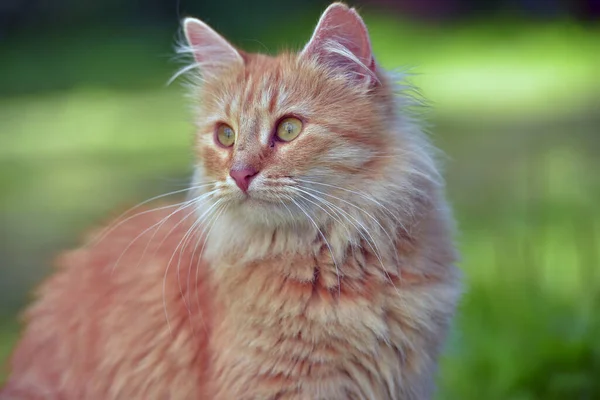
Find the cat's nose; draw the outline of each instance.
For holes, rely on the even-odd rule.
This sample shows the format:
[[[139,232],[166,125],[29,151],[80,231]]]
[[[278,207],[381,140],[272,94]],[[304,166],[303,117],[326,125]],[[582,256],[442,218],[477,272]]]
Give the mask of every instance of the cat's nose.
[[[250,166],[245,166],[240,168],[234,168],[230,170],[230,175],[235,181],[238,187],[245,193],[248,189],[253,178],[257,175],[258,171],[254,168]]]

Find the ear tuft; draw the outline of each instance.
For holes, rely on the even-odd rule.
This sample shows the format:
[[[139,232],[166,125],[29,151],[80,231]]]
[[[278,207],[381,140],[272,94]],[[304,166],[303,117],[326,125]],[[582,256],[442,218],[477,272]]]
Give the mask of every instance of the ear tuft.
[[[193,54],[197,66],[203,74],[213,75],[219,72],[221,69],[230,67],[233,65],[243,65],[244,61],[240,53],[225,39],[204,22],[194,18],[186,18],[183,22],[183,30],[189,47],[185,51]]]
[[[320,61],[332,67],[345,69],[356,79],[361,80],[376,81],[377,77],[375,73],[376,67],[367,29],[362,19],[355,10],[342,3],[333,3],[324,11],[310,40],[301,53],[301,57],[316,57]]]

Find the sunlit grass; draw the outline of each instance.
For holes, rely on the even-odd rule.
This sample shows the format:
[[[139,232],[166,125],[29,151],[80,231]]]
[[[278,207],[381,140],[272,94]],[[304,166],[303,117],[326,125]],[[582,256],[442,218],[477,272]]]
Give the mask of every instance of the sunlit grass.
[[[564,23],[528,25],[515,23],[511,21],[487,21],[478,25],[453,27],[448,29],[430,28],[399,24],[396,19],[373,16],[370,28],[374,49],[383,64],[391,68],[406,65],[412,66],[414,71],[419,74],[414,80],[435,103],[440,113],[472,113],[474,106],[477,110],[477,118],[484,116],[498,117],[508,112],[514,117],[532,116],[552,112],[569,113],[583,106],[600,92],[600,81],[596,79],[597,67],[600,63],[600,52],[595,51],[600,35],[600,30],[586,30],[574,24]]]
[[[91,88],[79,88],[70,91],[8,99],[0,99],[0,132],[4,132],[0,149],[0,157],[19,157],[28,156],[43,157],[52,155],[79,154],[89,152],[98,153],[131,152],[135,153],[153,149],[179,149],[190,144],[193,130],[186,106],[180,93],[174,90],[134,91],[102,90]]]
[[[8,358],[12,350],[13,345],[17,340],[18,328],[15,322],[11,321],[7,322],[7,321],[3,319],[0,322],[0,386],[4,380],[6,376],[6,370],[3,368],[4,362],[2,362]]]
[[[600,391],[596,378],[600,372],[600,321],[594,311],[600,301],[597,282],[596,265],[582,262],[582,256],[593,261],[596,249],[589,247],[581,248],[577,242],[586,238],[579,231],[568,231],[563,225],[560,240],[549,240],[543,235],[544,227],[534,227],[525,231],[528,241],[519,235],[497,234],[487,238],[488,246],[473,250],[481,240],[466,240],[463,248],[465,260],[463,265],[469,285],[456,324],[455,336],[450,343],[442,364],[440,399],[543,399],[594,398]]]

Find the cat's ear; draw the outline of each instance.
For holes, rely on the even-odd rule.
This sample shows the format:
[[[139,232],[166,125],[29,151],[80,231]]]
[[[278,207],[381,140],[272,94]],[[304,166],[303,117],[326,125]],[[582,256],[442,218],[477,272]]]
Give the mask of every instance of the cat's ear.
[[[236,64],[242,66],[244,62],[243,58],[239,52],[225,39],[204,22],[194,18],[186,18],[183,22],[183,29],[187,42],[189,46],[188,51],[192,53],[197,65],[203,74],[213,75],[224,68],[229,68]]]
[[[367,29],[362,19],[355,10],[341,3],[333,3],[324,11],[310,40],[301,52],[301,57],[315,57],[330,66],[344,69],[353,75],[355,79],[363,80],[376,81],[377,77],[375,73],[376,66]]]

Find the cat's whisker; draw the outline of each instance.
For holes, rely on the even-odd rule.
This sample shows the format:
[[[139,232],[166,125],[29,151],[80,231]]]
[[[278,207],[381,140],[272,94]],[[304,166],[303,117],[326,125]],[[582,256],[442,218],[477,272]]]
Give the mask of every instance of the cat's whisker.
[[[220,211],[224,206],[222,205],[215,209],[213,208],[208,210],[199,217],[197,222],[196,233],[198,233],[196,242],[190,258],[190,263],[187,276],[186,292],[188,295],[186,302],[189,306],[188,310],[190,313],[189,317],[191,320],[191,292],[190,283],[191,273],[195,255],[200,241],[204,236],[206,229],[207,225],[210,224],[215,213]],[[201,312],[199,312],[200,321],[202,322],[203,327],[206,331],[207,328],[203,318]],[[196,271],[198,270],[201,259],[201,254],[196,265]],[[178,279],[181,292],[181,284],[179,280],[179,274]],[[198,282],[198,278],[196,278],[196,285]],[[199,228],[201,224],[203,226]],[[201,230],[201,232],[197,231]]]
[[[408,157],[413,155],[414,153],[412,152],[399,149],[394,149],[393,151],[387,152],[383,154],[376,152],[378,153],[372,153],[368,155],[368,158],[391,158]]]
[[[364,198],[373,202],[380,207],[385,207],[380,201],[364,192],[356,190],[353,190],[339,186],[331,184],[320,182],[303,179],[295,178],[295,181],[302,182],[310,184],[319,185],[329,187],[350,193],[356,195],[358,195]]]
[[[385,234],[389,240],[391,245],[394,249],[396,256],[396,260],[400,259],[399,258],[395,244],[395,240],[391,236],[388,231],[380,222],[380,221],[364,209],[349,201],[338,197],[334,195],[320,191],[316,189],[306,187],[305,189],[330,197],[349,205],[354,208],[367,215]],[[400,223],[401,228],[405,229],[403,225]]]
[[[196,228],[200,225],[202,221],[201,219],[197,219],[191,226],[183,237],[179,244],[184,243],[180,248],[176,271],[177,271],[177,280],[180,293],[183,302],[188,312],[188,314],[191,318],[191,306],[187,301],[185,297],[181,283],[181,277],[180,273],[181,269],[181,261],[183,257],[183,253],[185,249],[188,245],[191,238],[197,232]],[[169,266],[177,250],[177,247],[171,257],[168,264]]]
[[[337,215],[333,215],[319,204],[307,198],[301,194],[300,193],[296,193],[296,195],[308,202],[314,205],[320,209],[324,212],[336,222],[345,228],[346,232],[348,233],[349,237],[351,237],[351,233],[350,231],[344,222]],[[300,189],[297,189],[300,191],[310,196],[318,201],[322,203],[324,203],[323,199],[319,198],[318,197],[311,194]]]
[[[190,268],[188,268],[188,271],[186,283],[186,293],[189,295],[187,300],[188,304],[191,304],[191,272],[192,270],[191,265],[193,265],[195,256],[198,249],[199,244],[203,237],[205,232],[206,224],[203,224],[203,228],[202,226],[201,231],[197,236],[197,239],[194,245],[194,248],[190,257]],[[199,264],[202,258],[202,254],[199,254],[198,263]],[[205,219],[208,220],[212,215]],[[198,267],[196,265],[196,270]]]
[[[216,189],[194,198],[189,199],[188,202],[192,203],[196,207],[204,201],[206,200],[212,195],[218,192]],[[142,255],[138,261],[138,269],[140,264],[147,251],[149,246],[157,232],[158,232],[166,220],[164,220],[153,233],[150,239],[147,243],[142,254]],[[161,247],[165,240],[172,232],[175,228],[172,228],[159,244],[159,245],[155,247],[155,250],[151,257],[155,255],[157,250]]]
[[[419,177],[437,186],[443,186],[443,179],[438,176],[433,176],[427,173],[423,173],[423,172],[413,168],[414,169],[408,169],[406,173],[413,176]],[[426,195],[426,192],[422,189],[416,188],[411,189],[418,194],[422,195]]]
[[[359,196],[374,203],[387,213],[400,225],[403,230],[406,230],[401,220],[400,216],[394,213],[384,204],[372,196],[360,191],[352,190],[342,187],[330,184],[319,182],[302,179],[296,178],[295,180],[299,182],[303,182],[309,184],[320,185],[333,188]]]
[[[345,220],[351,224],[365,241],[370,244],[367,238],[362,234],[361,230],[369,234],[368,229],[363,225],[352,215],[333,203],[315,195],[304,190],[299,188],[295,188],[299,191],[308,195],[327,206],[335,212],[340,215],[345,218]],[[343,225],[351,238],[351,234],[349,230],[341,220],[337,219],[336,221]],[[351,218],[359,224],[361,229],[348,218],[349,217]],[[374,245],[376,243],[373,241]],[[300,196],[304,198],[304,196]],[[372,249],[374,252],[376,251]]]
[[[166,287],[167,275],[170,264],[170,260],[163,276],[163,284],[162,293],[163,303],[163,307],[165,314],[168,329],[170,334],[172,335],[172,331],[168,315],[166,304]],[[175,228],[185,221],[193,214],[197,211],[193,210],[179,221],[173,227],[165,237],[165,238],[169,236],[171,232],[175,230]],[[175,253],[181,242],[181,239],[174,251]]]
[[[191,186],[184,189],[173,191],[152,197],[139,203],[122,213],[116,218],[114,223],[98,234],[97,237],[92,240],[88,246],[95,246],[109,234],[124,223],[136,217],[153,212],[175,207],[186,202],[175,203],[150,210],[147,210],[128,217],[127,219],[120,221],[119,220],[131,212],[151,202],[165,197],[198,189],[214,184],[214,182],[209,182],[204,184]]]
[[[187,201],[183,201],[181,202],[167,205],[158,207],[148,210],[143,211],[135,214],[123,220],[116,224],[109,227],[102,233],[96,238],[91,241],[87,246],[95,246],[105,239],[106,237],[120,226],[134,218],[142,216],[151,213],[168,209],[178,207],[187,203]]]
[[[185,246],[181,248],[177,266],[177,278],[180,291],[183,300],[186,307],[191,315],[191,306],[188,304],[183,295],[183,289],[181,285],[180,274],[180,269],[182,256],[184,248],[188,245],[186,243]],[[203,218],[208,211],[210,211],[210,207],[206,212],[201,215],[192,225],[191,230],[195,229],[198,226],[203,222]],[[218,192],[218,189],[217,189],[199,197],[197,200],[196,206],[200,205],[201,200],[208,199],[210,195]],[[186,235],[187,237],[189,232],[185,234],[182,240],[189,241],[189,237],[186,239]],[[218,203],[222,200],[217,200]],[[196,207],[195,211],[199,208]],[[172,261],[170,259],[169,263]]]
[[[152,225],[141,232],[132,240],[129,243],[121,253],[114,264],[111,270],[111,275],[113,274],[121,260],[121,259],[127,252],[132,245],[144,235],[153,229],[156,229],[147,243],[141,257],[138,260],[138,268],[149,246],[155,235],[165,222],[169,220],[173,216],[179,212],[191,206],[195,206],[202,201],[206,197],[213,193],[210,192],[199,198],[194,198],[178,204],[180,205],[176,210]],[[180,221],[165,235],[161,241],[154,249],[153,257],[164,242],[182,221]],[[184,220],[192,214],[190,213],[184,218]]]
[[[196,69],[200,67],[199,66],[198,63],[193,63],[181,68],[173,74],[173,75],[167,82],[166,86],[170,86],[173,82],[183,75],[187,74],[187,73]]]
[[[162,289],[163,299],[163,304],[167,323],[170,333],[172,333],[166,305],[166,285],[168,273],[174,256],[184,240],[185,239],[181,239],[178,244],[175,248],[167,264],[163,278],[163,285]],[[189,218],[193,214],[197,212],[195,208],[191,213],[187,214],[184,218],[177,222],[171,230],[170,232],[174,230],[178,226]],[[220,204],[221,200],[217,200],[205,213],[210,212],[216,205]],[[191,228],[189,228],[184,237],[187,236]],[[181,291],[181,285],[180,288]]]
[[[205,247],[209,238],[211,232],[216,224],[217,221],[222,214],[227,208],[227,204],[224,204],[217,213],[213,213],[215,214],[214,220],[209,223],[209,225],[212,224],[209,229],[205,236],[203,244],[199,254],[203,255]],[[201,308],[198,290],[198,285],[194,285],[196,286],[196,297],[197,305],[200,311]],[[199,279],[199,273],[200,261],[196,267],[196,275],[195,277],[197,283]],[[204,235],[204,230],[203,233]]]
[[[320,198],[305,191],[301,189],[297,188],[299,190],[309,195],[319,201],[323,202],[323,204],[328,204],[335,209],[339,210],[349,223],[354,227],[361,237],[367,244],[378,260],[382,268],[382,270],[385,274],[389,281],[394,287],[397,292],[399,292],[395,285],[387,269],[384,264],[383,260],[381,256],[381,251],[378,246],[374,238],[367,228],[357,219],[349,213],[344,210],[340,207],[324,199]],[[368,239],[362,232],[363,230],[369,237]],[[356,224],[351,221],[348,217],[352,218],[356,223]],[[392,247],[395,248],[395,247],[392,242]],[[346,230],[349,231],[346,226]],[[358,224],[359,226],[355,225]]]
[[[347,226],[338,216],[339,212],[336,212],[336,210],[329,207],[328,208],[337,215],[333,215],[318,204],[305,197],[298,193],[296,193],[297,196],[310,203],[316,206],[322,210],[335,221],[346,230],[347,234],[348,234],[348,238],[352,238],[352,234]],[[327,206],[326,202],[322,199],[309,193],[304,192],[322,203]],[[342,215],[348,222],[356,228],[357,227],[343,215]],[[350,246],[353,252],[355,246]],[[359,232],[359,235],[362,236],[362,232]]]
[[[348,70],[348,72],[357,74],[357,75],[370,78],[379,84],[381,84],[381,82],[375,73],[367,66],[346,46],[338,41],[334,40],[330,40],[326,42],[325,48],[328,52],[337,54],[342,57],[346,59],[350,62],[360,67],[363,72],[361,72],[354,70]]]
[[[377,244],[374,238],[368,229],[354,217],[348,213],[340,207],[332,203],[331,203],[333,207],[337,208],[342,212],[347,214],[358,223],[364,232],[368,235],[370,239],[368,239],[361,233],[360,229],[357,229],[362,238],[363,238],[373,252],[380,264],[383,272],[388,280],[388,281],[393,287],[395,291],[399,294],[399,291],[394,282],[388,270],[385,265],[383,260],[381,256],[381,250]],[[395,261],[399,261],[399,258],[395,244],[390,237],[390,246],[393,250],[396,256]],[[384,233],[389,236],[386,230],[382,228]],[[398,272],[396,269],[396,273]]]
[[[294,215],[290,209],[281,198],[278,198],[279,202],[285,207],[290,215],[292,223],[292,224],[295,228],[296,224],[296,219]]]
[[[350,230],[344,222],[337,216],[341,214],[330,206],[329,206],[325,200],[306,192],[303,192],[314,198],[318,201],[322,203],[330,209],[336,215],[334,216],[318,204],[310,200],[298,193],[295,194],[302,199],[309,202],[318,207],[322,210],[341,226],[345,229],[348,235],[348,238],[352,238],[352,234]],[[340,215],[355,228],[356,227],[349,219],[342,214]],[[356,246],[353,245],[349,247],[354,252]],[[361,232],[357,230],[360,236],[363,236]]]
[[[289,197],[289,200],[293,202],[306,216],[312,223],[324,241],[329,250],[335,267],[338,283],[338,296],[341,296],[341,282],[339,270],[335,255],[327,239],[315,221],[293,197]]]
[[[212,220],[214,213],[207,214],[205,211],[198,219],[199,222],[200,220],[203,224],[201,231],[194,245],[194,248],[191,255],[190,263],[193,263],[194,258],[198,249],[199,244],[205,235],[206,229]],[[191,269],[192,268],[188,269],[187,284],[188,302],[189,300],[189,296],[191,296],[190,291],[190,287]],[[219,206],[215,212],[219,212],[223,206]]]
[[[187,208],[193,204],[193,201],[186,201],[176,210],[152,225],[141,232],[132,240],[129,243],[121,253],[114,264],[111,270],[111,275],[113,274],[121,259],[127,252],[129,249],[135,242],[152,229],[156,228],[156,227],[161,225],[165,221],[166,221],[171,217],[177,213]]]

